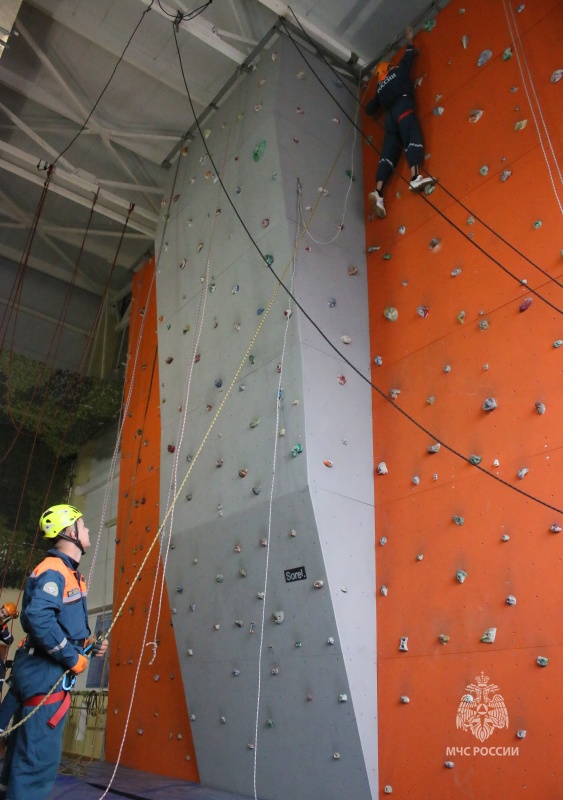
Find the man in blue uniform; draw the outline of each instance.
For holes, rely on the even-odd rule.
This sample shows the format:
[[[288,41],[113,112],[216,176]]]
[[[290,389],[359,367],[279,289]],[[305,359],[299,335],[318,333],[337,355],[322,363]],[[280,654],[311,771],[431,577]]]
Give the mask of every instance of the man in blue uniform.
[[[80,511],[69,505],[56,505],[44,512],[39,523],[45,537],[55,540],[54,546],[27,579],[22,603],[21,622],[27,637],[22,647],[18,648],[13,664],[11,689],[19,703],[13,722],[26,721],[9,735],[7,759],[0,780],[0,790],[6,790],[6,800],[46,800],[55,780],[62,750],[63,721],[70,704],[68,675],[61,681],[63,674],[69,669],[75,675],[84,671],[89,663],[83,651],[85,643],[90,633],[86,601],[86,584],[78,569],[80,559],[90,545],[89,534]],[[109,644],[105,641],[93,644],[92,651],[96,656],[103,656]],[[56,688],[41,707],[37,707],[56,683]]]
[[[409,74],[416,53],[413,43],[413,30],[409,25],[406,32],[408,42],[404,55],[396,68],[385,61],[377,65],[375,72],[378,83],[375,96],[366,105],[366,113],[373,116],[381,106],[386,109],[384,142],[376,177],[376,189],[368,195],[373,212],[380,218],[384,218],[386,214],[383,193],[384,185],[390,177],[404,148],[411,175],[409,187],[412,191],[419,192],[426,186],[435,183],[435,178],[423,177],[419,172],[419,166],[423,163],[424,155],[422,134],[415,110],[414,97],[414,87]]]

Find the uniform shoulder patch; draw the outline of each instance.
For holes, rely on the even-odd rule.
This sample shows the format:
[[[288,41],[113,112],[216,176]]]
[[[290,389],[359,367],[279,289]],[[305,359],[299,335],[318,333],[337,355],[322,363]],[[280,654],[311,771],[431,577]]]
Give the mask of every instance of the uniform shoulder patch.
[[[59,592],[59,588],[55,582],[47,582],[43,587],[43,591],[53,596],[58,596]]]

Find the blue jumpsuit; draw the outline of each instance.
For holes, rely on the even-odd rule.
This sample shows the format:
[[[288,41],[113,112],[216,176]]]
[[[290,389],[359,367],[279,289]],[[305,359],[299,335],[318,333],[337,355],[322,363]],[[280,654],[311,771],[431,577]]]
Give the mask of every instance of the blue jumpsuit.
[[[83,653],[84,641],[89,635],[85,581],[77,570],[78,564],[67,555],[52,548],[26,581],[22,604],[21,621],[23,629],[28,635],[26,644],[17,651],[12,672],[12,691],[20,704],[14,718],[14,723],[27,716],[36,709],[25,704],[30,698],[46,694],[68,669],[77,665],[78,655]],[[9,737],[7,758],[1,781],[7,785],[7,800],[46,800],[55,781],[61,755],[64,718],[53,728],[48,723],[63,702],[45,704]],[[54,691],[59,692],[62,688],[61,682]]]
[[[389,179],[404,147],[409,167],[420,166],[424,159],[424,151],[422,134],[415,110],[414,97],[414,87],[409,75],[416,51],[412,45],[408,45],[399,65],[390,69],[384,79],[378,83],[376,94],[366,105],[366,113],[373,116],[381,106],[387,110],[385,121],[385,133],[381,156],[376,176],[376,183],[380,180],[384,183]]]

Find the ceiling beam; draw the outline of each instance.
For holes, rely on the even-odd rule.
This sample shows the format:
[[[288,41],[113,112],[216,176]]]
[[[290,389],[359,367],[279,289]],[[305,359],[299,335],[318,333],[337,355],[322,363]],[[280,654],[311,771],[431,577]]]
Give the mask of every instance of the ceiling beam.
[[[188,21],[180,22],[179,27],[193,36],[227,57],[238,64],[242,63],[246,58],[246,54],[225,42],[220,38],[211,22],[205,19],[201,15],[196,18]],[[166,18],[172,27],[173,21],[160,6],[159,4],[152,4],[152,10],[158,13]],[[188,13],[188,9],[182,6],[181,2],[177,2],[178,7],[183,9],[184,13]],[[143,5],[151,5],[151,0],[140,0]]]
[[[15,303],[9,300],[0,297],[0,305],[8,306],[18,312],[24,313],[34,317],[71,331],[89,337],[90,331],[79,327],[67,322],[30,308],[19,303]]]
[[[356,63],[363,67],[366,63],[365,60],[359,57],[323,30],[302,17],[299,22],[310,37],[321,44],[340,59],[350,63]],[[295,18],[288,5],[280,0],[255,0],[287,21],[295,24]]]
[[[31,254],[27,260],[28,267],[36,271],[47,275],[68,284],[69,280],[69,272],[56,263],[39,258]],[[74,284],[77,287],[98,296],[103,296],[106,290],[106,287],[84,279],[81,275],[77,275]],[[21,258],[22,254],[20,250],[6,245],[0,242],[0,257],[11,262],[17,266],[21,263]]]

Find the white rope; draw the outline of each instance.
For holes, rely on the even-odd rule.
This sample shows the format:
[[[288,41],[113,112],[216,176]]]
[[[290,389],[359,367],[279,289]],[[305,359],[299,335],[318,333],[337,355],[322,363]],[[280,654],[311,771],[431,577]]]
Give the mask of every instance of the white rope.
[[[262,616],[260,630],[260,639],[258,659],[258,677],[254,744],[253,761],[253,776],[254,800],[258,800],[257,795],[257,767],[258,733],[261,693],[261,686],[262,658],[265,624],[269,564],[272,545],[272,519],[277,457],[277,450],[279,435],[280,412],[282,405],[282,381],[287,338],[291,314],[288,312],[285,326],[280,364],[279,378],[276,396],[276,414],[273,438],[274,442],[272,472],[272,479],[268,511],[267,542],[264,587],[264,596],[262,602]],[[291,293],[293,294],[294,286],[296,255],[299,236],[299,218],[298,216],[295,236],[291,283]],[[288,309],[291,313],[291,298],[289,298]],[[300,192],[298,188],[297,202],[299,204]]]
[[[329,245],[335,242],[342,232],[344,228],[344,222],[346,217],[348,200],[354,178],[354,156],[358,127],[357,123],[360,105],[360,98],[359,100],[361,82],[359,82],[357,91],[356,110],[354,121],[354,128],[353,141],[351,151],[351,160],[350,173],[347,191],[345,195],[343,212],[340,221],[337,225],[338,229],[334,237],[327,241],[320,241],[314,238],[308,229],[305,222],[300,194],[298,197],[298,219],[305,228],[307,234],[312,241],[319,245]],[[319,191],[323,191],[326,187],[320,187]]]
[[[212,222],[203,283],[199,302],[195,337],[190,358],[190,362],[183,395],[181,422],[175,444],[175,453],[169,487],[166,507],[170,506],[171,498],[177,494],[179,457],[185,431],[193,371],[203,328],[209,283],[212,248],[216,224],[218,217],[218,210],[222,187],[219,183],[215,200],[214,212]],[[162,561],[162,575],[154,637],[154,641],[146,643],[152,647],[153,653],[149,666],[155,661],[158,647],[158,628],[160,621],[163,595],[165,586],[167,564],[172,538],[175,505],[174,503],[169,519],[168,526],[163,531],[161,541],[161,551],[164,550],[164,557]],[[220,177],[224,177],[229,149],[229,143],[235,117],[236,105],[233,101],[233,110],[229,126]],[[160,560],[156,567],[155,581],[158,580]],[[238,91],[239,81],[235,87]]]
[[[528,89],[516,40],[515,29],[522,48],[523,58],[525,62],[529,80],[538,108],[538,112],[544,128],[545,134],[555,165],[560,180],[563,184],[563,179],[559,169],[558,160],[553,149],[551,139],[543,114],[523,48],[522,41],[518,29],[514,13],[509,3],[514,29],[512,26],[507,8],[507,0],[503,0],[503,6],[507,22],[518,64],[524,88],[538,136],[541,148],[548,171],[551,184],[561,213],[563,214],[563,206],[554,180],[552,168],[543,142],[542,135],[536,116],[531,98]]]

